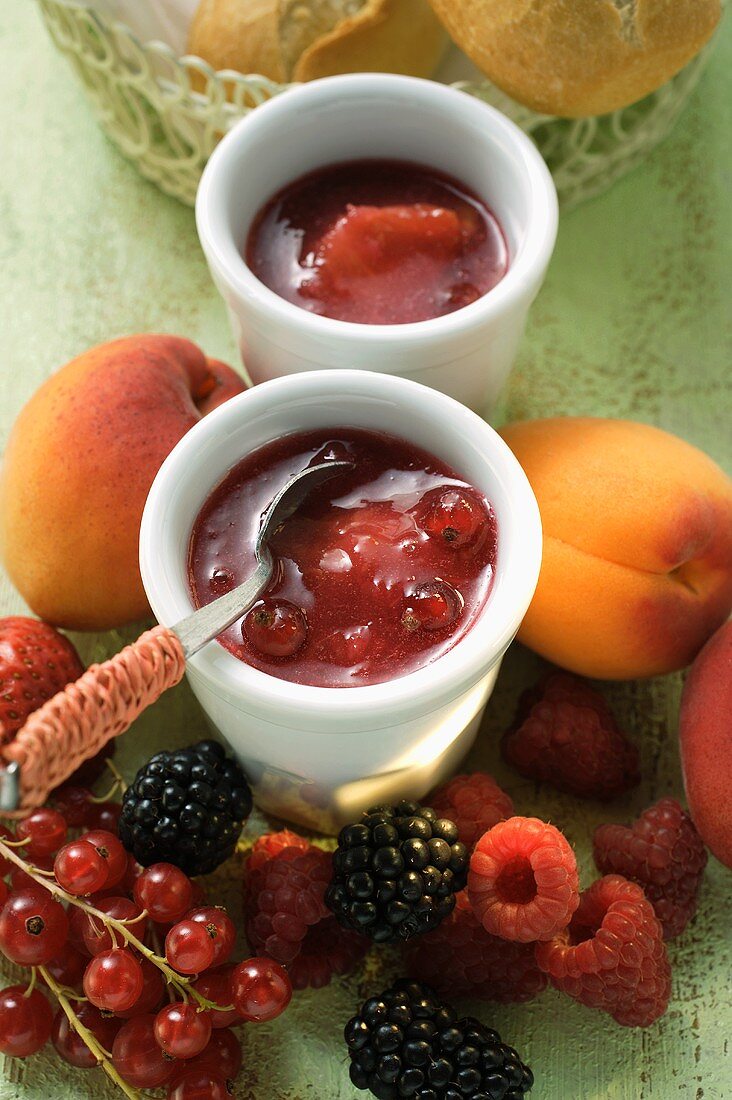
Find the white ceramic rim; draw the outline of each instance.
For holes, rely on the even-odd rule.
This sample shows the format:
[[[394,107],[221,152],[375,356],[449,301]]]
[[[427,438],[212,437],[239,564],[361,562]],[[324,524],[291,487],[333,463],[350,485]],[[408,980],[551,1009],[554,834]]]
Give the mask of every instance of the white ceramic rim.
[[[196,220],[199,237],[208,259],[226,283],[272,316],[274,322],[288,329],[295,327],[312,336],[379,344],[386,340],[406,343],[451,336],[482,325],[526,295],[527,289],[533,294],[549,262],[555,244],[558,220],[558,199],[552,176],[534,142],[504,114],[468,93],[428,80],[391,74],[367,73],[323,78],[291,88],[264,103],[240,120],[215,148],[203,172],[196,198]],[[397,95],[407,87],[428,106],[449,104],[454,114],[474,120],[482,131],[494,157],[504,157],[507,148],[517,157],[530,188],[529,214],[519,254],[512,260],[504,277],[491,290],[471,304],[441,317],[403,324],[377,325],[349,322],[318,315],[285,300],[260,281],[248,267],[236,243],[231,239],[223,212],[222,185],[243,135],[263,136],[281,116],[293,112],[306,119],[309,108],[338,97],[357,98],[379,89]]]
[[[454,399],[414,381],[380,373],[338,369],[299,373],[265,382],[226,402],[195,425],[166,458],[152,485],[142,517],[140,540],[140,564],[145,591],[161,622],[170,626],[194,610],[188,587],[173,573],[182,572],[179,561],[175,570],[165,569],[167,506],[173,487],[185,486],[186,473],[199,464],[204,446],[207,459],[242,423],[283,402],[295,407],[299,395],[331,399],[352,394],[414,406],[415,401],[429,419],[449,422],[457,436],[485,462],[486,481],[501,487],[511,506],[503,515],[497,513],[499,529],[498,573],[502,584],[495,583],[485,606],[468,632],[446,653],[417,671],[375,685],[341,688],[302,685],[275,678],[240,661],[216,642],[208,643],[188,664],[221,694],[235,696],[259,708],[295,719],[328,711],[329,720],[368,714],[373,729],[403,711],[426,713],[471,687],[501,657],[516,633],[531,600],[538,579],[542,548],[541,522],[537,502],[521,466],[501,437],[481,418]],[[190,521],[189,532],[206,496],[184,506]],[[208,493],[221,481],[234,462],[216,471]],[[348,427],[348,414],[345,410],[343,426]]]

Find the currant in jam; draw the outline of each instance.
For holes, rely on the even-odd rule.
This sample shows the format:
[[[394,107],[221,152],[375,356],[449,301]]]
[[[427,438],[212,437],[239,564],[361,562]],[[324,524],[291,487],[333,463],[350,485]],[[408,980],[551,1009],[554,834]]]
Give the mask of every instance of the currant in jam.
[[[275,195],[258,214],[249,233],[244,254],[249,268],[265,285],[295,305],[330,318],[368,324],[399,324],[436,318],[468,305],[491,290],[506,274],[509,252],[500,226],[487,205],[460,182],[433,169],[400,161],[367,160],[331,165],[296,180]]]
[[[487,601],[496,568],[497,534],[494,512],[485,497],[440,460],[405,441],[380,433],[351,428],[293,434],[259,448],[236,465],[208,498],[195,521],[189,546],[189,579],[196,606],[204,605],[244,581],[255,567],[254,547],[262,512],[290,477],[312,463],[349,457],[353,465],[314,491],[298,512],[277,530],[270,545],[277,565],[267,592],[218,640],[239,659],[267,673],[293,682],[329,687],[345,687],[379,683],[414,671],[445,653],[468,631]]]

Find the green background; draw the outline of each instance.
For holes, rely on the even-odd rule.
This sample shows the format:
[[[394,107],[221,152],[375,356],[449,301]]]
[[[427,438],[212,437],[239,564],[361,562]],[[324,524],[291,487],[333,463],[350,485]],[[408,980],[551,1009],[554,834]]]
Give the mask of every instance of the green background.
[[[556,253],[496,420],[564,413],[630,417],[659,425],[702,447],[727,469],[732,469],[730,285],[732,228],[730,143],[732,42],[728,27],[722,32],[715,56],[672,135],[645,163],[603,196],[562,217]],[[54,52],[31,0],[3,0],[0,12],[0,335],[0,446],[22,404],[50,372],[92,344],[137,331],[168,331],[189,336],[211,355],[236,361],[221,302],[209,281],[190,212],[145,183],[103,138],[65,61]],[[732,874],[710,859],[698,919],[671,951],[675,995],[665,1019],[646,1031],[628,1031],[550,991],[528,1007],[468,1006],[502,1033],[534,1067],[537,1082],[532,1096],[545,1100],[708,1100],[732,1096],[732,1057],[727,1043],[732,1026]],[[628,820],[657,796],[682,792],[675,735],[680,678],[605,687],[620,719],[642,747],[644,782],[633,796],[607,810],[543,791],[502,768],[495,745],[521,690],[537,676],[540,663],[516,646],[506,661],[470,766],[492,769],[513,796],[518,810],[554,820],[578,848],[585,884],[592,879],[588,842],[594,826],[604,820]],[[397,970],[398,960],[387,955],[326,990],[298,995],[282,1020],[243,1031],[245,1066],[235,1094],[243,1100],[352,1100],[357,1094],[349,1086],[339,1031],[360,997]],[[142,718],[120,744],[117,758],[128,778],[155,745],[185,744],[205,730],[199,709],[184,684]],[[0,1084],[1,1100],[118,1095],[97,1070],[82,1075],[45,1053],[23,1064],[6,1065]],[[114,634],[75,639],[87,661],[115,651],[123,639]],[[238,913],[241,864],[232,860],[217,883]],[[0,573],[0,614],[22,611],[22,602]]]

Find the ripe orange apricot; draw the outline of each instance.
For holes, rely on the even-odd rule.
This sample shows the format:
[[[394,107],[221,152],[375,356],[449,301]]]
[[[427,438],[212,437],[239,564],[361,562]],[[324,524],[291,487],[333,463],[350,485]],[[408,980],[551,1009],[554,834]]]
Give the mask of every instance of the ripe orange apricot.
[[[192,342],[173,336],[139,335],[91,348],[56,372],[34,394],[18,416],[8,442],[0,475],[0,552],[9,576],[34,613],[52,623],[76,630],[102,630],[140,619],[150,613],[138,567],[138,540],[142,510],[155,474],[171,449],[202,416],[245,387],[232,368],[210,359]]]
[[[707,455],[677,437],[649,425],[619,420],[568,417],[515,422],[500,431],[526,472],[539,503],[544,533],[542,568],[536,593],[517,637],[552,662],[580,674],[596,678],[623,679],[658,675],[687,666],[732,609],[732,481]]]

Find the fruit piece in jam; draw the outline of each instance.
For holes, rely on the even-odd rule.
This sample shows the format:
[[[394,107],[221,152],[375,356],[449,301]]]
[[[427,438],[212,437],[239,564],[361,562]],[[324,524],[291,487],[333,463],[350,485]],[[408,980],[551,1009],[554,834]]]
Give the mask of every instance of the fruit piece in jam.
[[[417,670],[449,650],[471,627],[488,598],[496,567],[497,535],[495,515],[485,497],[440,460],[405,441],[380,433],[351,428],[292,434],[260,448],[238,463],[208,498],[195,521],[190,541],[188,578],[198,607],[240,584],[255,567],[254,546],[262,512],[288,478],[311,463],[349,456],[354,466],[315,490],[298,512],[277,530],[270,544],[276,561],[274,576],[264,596],[218,640],[238,658],[264,672],[293,682],[329,687],[359,686],[382,682]]]
[[[404,162],[372,160],[331,165],[292,182],[262,207],[250,231],[246,249],[247,264],[257,277],[280,296],[305,309],[334,319],[369,324],[398,324],[437,318],[479,299],[501,280],[508,267],[507,245],[500,226],[486,204],[457,181],[430,168]]]

